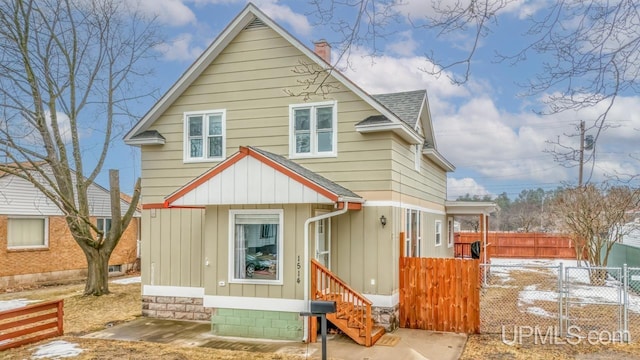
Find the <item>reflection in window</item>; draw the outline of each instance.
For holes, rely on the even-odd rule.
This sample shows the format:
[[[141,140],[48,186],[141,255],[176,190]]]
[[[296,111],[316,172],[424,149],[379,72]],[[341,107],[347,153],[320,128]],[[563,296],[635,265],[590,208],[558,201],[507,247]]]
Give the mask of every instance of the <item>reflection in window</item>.
[[[291,105],[291,149],[290,151],[292,156],[322,156],[335,155],[336,151],[336,115],[337,111],[335,102],[323,102],[325,103]]]
[[[281,281],[281,232],[282,214],[280,210],[275,211],[271,210],[255,211],[232,210],[231,214],[233,222],[232,237],[232,280],[239,280],[243,282],[268,282]]]
[[[189,113],[185,114],[185,160],[196,160],[221,159],[224,157],[225,135],[225,110],[215,110],[215,111],[199,113]]]

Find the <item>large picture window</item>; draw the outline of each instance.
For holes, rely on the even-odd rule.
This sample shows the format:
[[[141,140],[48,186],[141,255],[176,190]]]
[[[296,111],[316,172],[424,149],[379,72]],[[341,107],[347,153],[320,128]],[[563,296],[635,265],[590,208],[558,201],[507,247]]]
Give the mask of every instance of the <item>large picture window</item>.
[[[290,157],[311,157],[332,156],[336,156],[337,132],[337,104],[333,102],[294,105],[290,105]]]
[[[46,218],[8,218],[7,239],[8,240],[7,244],[8,248],[46,248],[48,245],[48,222]]]
[[[225,110],[214,110],[202,112],[187,112],[184,119],[185,125],[184,132],[185,136],[184,143],[184,161],[212,161],[224,159],[225,153],[225,121],[226,114]]]
[[[282,284],[282,232],[283,210],[268,210],[230,210],[230,282]]]

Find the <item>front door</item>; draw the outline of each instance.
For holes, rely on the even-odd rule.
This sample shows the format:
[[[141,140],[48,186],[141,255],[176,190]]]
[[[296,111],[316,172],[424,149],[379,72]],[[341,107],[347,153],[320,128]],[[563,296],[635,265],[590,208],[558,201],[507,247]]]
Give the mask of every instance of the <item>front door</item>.
[[[330,227],[330,219],[323,219],[315,222],[315,259],[328,269],[330,269],[331,260],[331,256],[330,252],[331,250]]]

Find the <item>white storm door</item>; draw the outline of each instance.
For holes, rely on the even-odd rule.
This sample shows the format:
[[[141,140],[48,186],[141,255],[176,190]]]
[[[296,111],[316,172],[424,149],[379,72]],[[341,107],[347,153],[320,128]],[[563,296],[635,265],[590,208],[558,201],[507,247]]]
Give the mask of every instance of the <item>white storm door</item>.
[[[315,259],[328,269],[330,269],[331,259],[331,248],[330,219],[325,219],[315,222]]]

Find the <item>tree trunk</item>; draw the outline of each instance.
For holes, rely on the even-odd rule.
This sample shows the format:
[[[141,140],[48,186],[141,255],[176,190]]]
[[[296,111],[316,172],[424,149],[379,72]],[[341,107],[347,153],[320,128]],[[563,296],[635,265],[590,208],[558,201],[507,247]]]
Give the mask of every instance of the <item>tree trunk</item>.
[[[99,249],[91,248],[85,249],[83,248],[87,259],[88,269],[87,279],[86,281],[84,295],[89,295],[100,296],[109,293],[108,282],[108,262],[110,255],[104,248]]]

